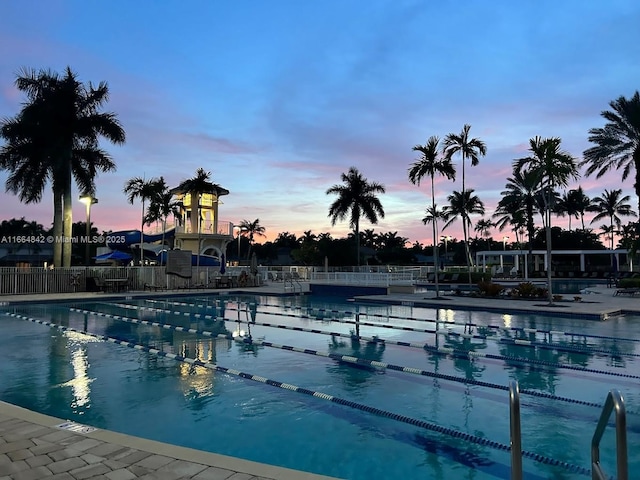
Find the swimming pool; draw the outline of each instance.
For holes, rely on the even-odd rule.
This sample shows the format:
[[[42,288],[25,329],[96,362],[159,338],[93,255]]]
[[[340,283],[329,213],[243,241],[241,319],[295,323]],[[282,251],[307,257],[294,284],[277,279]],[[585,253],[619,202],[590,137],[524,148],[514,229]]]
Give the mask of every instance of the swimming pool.
[[[640,469],[640,446],[638,351],[639,317],[618,317],[605,322],[520,314],[516,315],[399,306],[358,304],[331,298],[297,297],[201,296],[160,299],[129,298],[119,301],[6,306],[2,317],[0,399],[32,410],[94,426],[166,442],[332,476],[351,479],[424,478],[509,479],[509,429],[508,382],[514,378],[520,384],[525,478],[589,478],[590,440],[606,395],[612,387],[621,390],[626,402],[631,473]],[[600,448],[604,471],[615,474],[614,429],[608,429]],[[252,347],[216,336],[227,331],[247,330],[249,326],[255,343]],[[211,364],[207,368],[148,352],[148,348]],[[362,338],[386,339],[352,344],[350,335],[357,317]],[[94,337],[51,326],[42,322],[88,332]],[[137,350],[114,342],[147,346]],[[395,366],[413,368],[401,372]]]

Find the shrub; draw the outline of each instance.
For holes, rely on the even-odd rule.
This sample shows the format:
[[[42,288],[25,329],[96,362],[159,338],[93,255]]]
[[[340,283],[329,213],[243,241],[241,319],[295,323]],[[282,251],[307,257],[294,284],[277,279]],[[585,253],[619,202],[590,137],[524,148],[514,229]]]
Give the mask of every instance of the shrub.
[[[640,278],[623,278],[618,281],[618,286],[622,288],[640,288]]]
[[[479,282],[478,287],[482,295],[492,297],[497,297],[504,288],[502,285],[490,282]]]
[[[530,282],[523,282],[517,285],[513,290],[512,296],[518,296],[528,298],[532,298],[545,297],[547,294],[547,289],[535,285]]]

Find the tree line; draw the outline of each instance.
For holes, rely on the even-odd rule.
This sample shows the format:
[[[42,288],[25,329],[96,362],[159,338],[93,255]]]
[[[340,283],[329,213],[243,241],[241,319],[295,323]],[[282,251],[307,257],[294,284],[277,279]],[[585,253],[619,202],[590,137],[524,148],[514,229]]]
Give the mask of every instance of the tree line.
[[[538,214],[548,253],[552,247],[553,215],[563,215],[582,220],[582,230],[587,233],[584,223],[584,212],[597,212],[592,222],[608,220],[600,229],[613,242],[613,234],[632,237],[631,248],[637,248],[637,223],[622,224],[622,217],[637,216],[620,189],[606,190],[599,196],[589,200],[581,188],[568,189],[569,184],[580,179],[580,168],[585,168],[585,175],[599,177],[612,170],[621,170],[621,181],[633,175],[635,192],[640,201],[640,94],[637,90],[630,98],[620,97],[610,103],[611,109],[601,112],[605,126],[590,129],[588,139],[592,146],[583,152],[583,160],[579,161],[562,148],[560,137],[531,137],[527,156],[513,160],[513,168],[495,212],[490,218],[479,218],[474,227],[472,218],[486,215],[484,203],[466,181],[466,166],[475,167],[487,153],[487,146],[481,139],[472,137],[470,125],[464,125],[460,133],[449,133],[441,143],[437,136],[429,137],[426,144],[412,147],[419,157],[408,167],[408,181],[419,186],[426,176],[430,181],[430,202],[421,221],[432,226],[432,255],[437,265],[440,222],[444,231],[458,220],[462,223],[465,264],[474,265],[470,247],[470,233],[473,229],[485,236],[495,225],[499,230],[510,229],[519,240],[526,234],[528,248],[533,248]],[[71,236],[72,179],[83,193],[94,196],[97,174],[116,170],[115,161],[98,145],[101,138],[118,145],[125,142],[125,132],[115,113],[102,111],[110,93],[106,82],[83,84],[68,66],[62,75],[49,70],[21,70],[14,83],[27,98],[17,115],[0,122],[0,137],[5,141],[0,150],[0,168],[10,172],[5,187],[25,203],[40,202],[45,186],[50,183],[53,191],[53,232],[55,236]],[[353,232],[354,250],[351,262],[361,263],[361,219],[375,225],[385,214],[379,195],[385,193],[385,186],[364,177],[356,167],[341,175],[342,183],[327,188],[326,195],[336,195],[327,212],[333,224],[347,220]],[[136,198],[142,201],[141,232],[149,222],[164,221],[176,212],[163,177],[147,180],[136,176],[125,185],[124,191],[132,204]],[[435,177],[444,177],[454,183],[458,175],[453,160],[460,158],[462,188],[452,190],[443,206],[436,205]],[[200,169],[183,187],[197,196],[220,186],[210,181],[210,173]],[[68,266],[71,262],[71,243],[56,244],[54,248],[54,266]],[[240,234],[247,242],[248,250],[254,247],[254,237],[260,234],[249,220],[240,222]]]

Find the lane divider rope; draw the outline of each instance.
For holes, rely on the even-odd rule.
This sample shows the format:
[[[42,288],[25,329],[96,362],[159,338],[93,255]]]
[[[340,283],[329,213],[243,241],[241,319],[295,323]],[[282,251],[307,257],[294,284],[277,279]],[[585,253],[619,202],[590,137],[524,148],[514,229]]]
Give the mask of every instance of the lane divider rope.
[[[401,366],[367,359],[350,355],[341,355],[322,352],[312,349],[278,344],[261,340],[252,340],[253,344],[265,346],[290,351],[330,358],[335,360],[381,368],[387,368],[395,371],[455,382],[467,385],[471,384],[482,387],[508,391],[508,386],[462,377],[432,372],[412,367]],[[165,329],[207,336],[215,336],[209,331],[189,328],[171,324],[151,321],[75,308],[69,308],[74,312],[108,318],[129,323],[147,325]],[[521,389],[520,394],[592,407],[603,409],[602,404],[559,396],[528,389]],[[351,338],[346,334],[340,334],[345,336]],[[368,341],[376,341],[374,338]]]
[[[148,346],[122,340],[112,337],[90,333],[19,314],[4,312],[8,316],[25,320],[61,330],[84,334],[111,343],[134,349],[158,356],[236,376],[290,391],[303,394],[362,411],[378,416],[394,420],[472,443],[490,447],[495,449],[509,452],[512,448],[508,445],[422,420],[417,419],[337,397],[325,393],[304,388],[214,364],[196,359],[162,351]],[[543,464],[561,467],[571,472],[589,476],[592,472],[586,468],[522,449],[522,456]]]
[[[457,358],[473,359],[478,358],[488,358],[496,360],[505,360],[518,362],[524,364],[535,364],[550,367],[617,377],[635,379],[640,380],[640,376],[626,373],[601,370],[585,367],[536,359],[527,359],[511,355],[500,355],[452,348],[450,347],[434,347],[427,344],[417,344],[414,342],[392,341],[378,338],[374,340],[396,345],[417,348],[423,348],[433,353],[453,356]],[[350,339],[351,335],[337,332],[327,332],[322,330],[276,324],[265,322],[251,321],[252,324],[261,326],[319,334],[346,337]],[[214,318],[211,316],[204,316],[187,312],[174,311],[163,309],[125,304],[114,304],[127,309],[140,310],[145,310],[174,315],[197,318],[201,317],[206,318]],[[224,319],[228,321],[236,321],[229,319]],[[280,316],[275,312],[274,316]]]

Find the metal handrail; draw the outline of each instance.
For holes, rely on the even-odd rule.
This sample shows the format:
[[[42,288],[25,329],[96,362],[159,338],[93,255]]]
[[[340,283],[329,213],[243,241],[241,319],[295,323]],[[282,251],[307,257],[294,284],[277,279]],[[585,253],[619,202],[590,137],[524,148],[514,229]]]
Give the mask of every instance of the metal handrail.
[[[509,387],[510,421],[510,436],[511,458],[511,480],[522,480],[523,476],[522,463],[521,429],[520,416],[520,400],[519,387],[517,381],[511,381]]]
[[[626,415],[623,397],[618,390],[611,390],[608,395],[591,442],[591,450],[592,480],[605,480],[607,477],[602,470],[600,463],[600,458],[599,445],[612,412],[615,408],[617,472],[617,480],[628,480],[627,442],[626,433]]]

